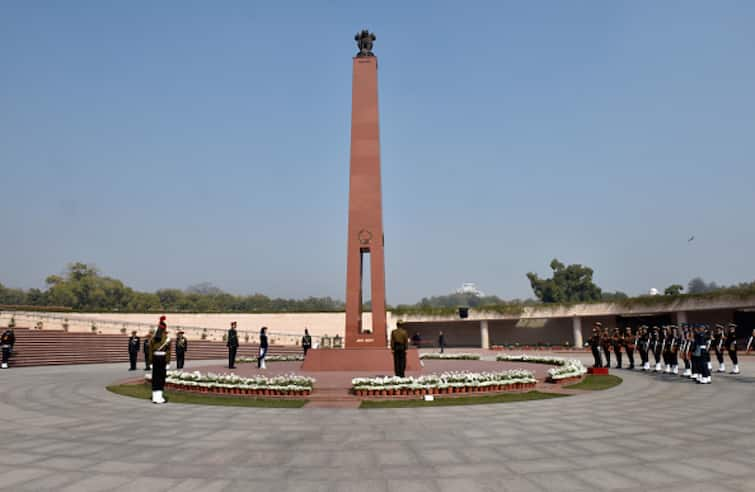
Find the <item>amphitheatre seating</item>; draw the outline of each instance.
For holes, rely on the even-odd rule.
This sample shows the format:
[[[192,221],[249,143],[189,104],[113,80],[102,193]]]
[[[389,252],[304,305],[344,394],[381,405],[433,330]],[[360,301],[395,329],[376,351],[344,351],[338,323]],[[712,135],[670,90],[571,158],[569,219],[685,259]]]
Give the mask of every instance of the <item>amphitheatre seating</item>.
[[[128,362],[128,354],[127,347],[128,335],[67,332],[60,330],[34,330],[18,327],[14,329],[16,340],[11,361],[12,367],[99,363]],[[225,342],[198,340],[189,340],[189,349],[186,355],[186,360],[227,359],[228,354]],[[241,342],[236,357],[255,357],[258,352],[258,345]],[[301,352],[300,348],[293,346],[282,346],[270,345],[269,354],[297,354]],[[139,360],[142,366],[144,355],[140,346]]]

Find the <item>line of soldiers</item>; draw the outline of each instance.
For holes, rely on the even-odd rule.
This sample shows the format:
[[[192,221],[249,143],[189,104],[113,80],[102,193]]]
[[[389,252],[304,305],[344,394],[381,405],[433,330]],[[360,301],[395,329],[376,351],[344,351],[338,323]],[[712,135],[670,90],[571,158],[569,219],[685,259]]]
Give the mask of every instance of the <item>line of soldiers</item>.
[[[726,371],[724,360],[725,349],[733,365],[731,374],[739,374],[737,347],[736,324],[729,323],[727,332],[722,324],[717,324],[713,330],[707,325],[696,325],[682,324],[680,328],[675,325],[657,327],[640,326],[634,334],[631,327],[626,327],[623,334],[617,327],[612,331],[596,321],[589,342],[594,360],[594,367],[611,367],[611,351],[616,357],[616,368],[622,369],[622,352],[626,354],[629,364],[628,369],[635,369],[634,351],[639,352],[642,371],[651,371],[650,357],[651,353],[654,361],[654,371],[670,374],[679,374],[679,358],[683,361],[685,369],[681,376],[691,378],[702,384],[709,384],[711,380],[712,363],[710,353],[712,348],[719,363],[718,372],[722,373]],[[747,352],[753,349],[753,341],[755,329],[747,344]]]

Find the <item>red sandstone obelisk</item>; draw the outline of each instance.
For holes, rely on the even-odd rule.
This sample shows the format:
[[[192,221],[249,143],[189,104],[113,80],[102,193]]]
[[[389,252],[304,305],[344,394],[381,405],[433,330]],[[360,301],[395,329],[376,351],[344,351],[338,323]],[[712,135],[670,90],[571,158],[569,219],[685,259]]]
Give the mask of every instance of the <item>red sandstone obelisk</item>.
[[[375,35],[365,30],[357,34],[356,38],[360,51],[353,59],[350,175],[347,261],[345,347],[349,349],[363,347],[387,347],[385,301],[384,241],[382,216],[381,175],[378,104],[377,59],[371,51]],[[372,321],[371,326],[362,326],[363,281],[366,255],[369,255]]]

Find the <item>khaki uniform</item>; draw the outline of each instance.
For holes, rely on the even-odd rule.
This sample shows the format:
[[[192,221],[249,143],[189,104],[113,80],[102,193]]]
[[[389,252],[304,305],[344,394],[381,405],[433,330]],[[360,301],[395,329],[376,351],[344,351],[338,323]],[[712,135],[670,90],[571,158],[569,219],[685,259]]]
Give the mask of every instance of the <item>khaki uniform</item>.
[[[400,326],[391,332],[391,350],[393,351],[394,365],[394,372],[396,376],[405,377],[406,359],[406,353],[409,342],[409,337],[406,331]]]

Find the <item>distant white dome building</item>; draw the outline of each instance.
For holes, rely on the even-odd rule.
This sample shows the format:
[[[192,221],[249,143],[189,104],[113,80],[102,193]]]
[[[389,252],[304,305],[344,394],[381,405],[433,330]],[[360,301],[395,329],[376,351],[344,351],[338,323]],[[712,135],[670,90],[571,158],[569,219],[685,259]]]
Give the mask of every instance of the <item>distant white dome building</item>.
[[[655,288],[651,288],[648,293],[648,294],[652,296],[656,296],[660,294],[659,290]]]
[[[477,288],[476,283],[463,283],[461,288],[457,289],[455,293],[462,294],[473,294],[480,297],[484,297],[484,293],[481,290]]]

